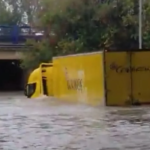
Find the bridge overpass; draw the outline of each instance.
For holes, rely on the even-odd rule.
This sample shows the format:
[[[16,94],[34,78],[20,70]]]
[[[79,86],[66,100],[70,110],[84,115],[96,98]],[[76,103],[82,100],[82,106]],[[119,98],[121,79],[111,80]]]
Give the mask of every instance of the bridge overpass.
[[[21,55],[23,51],[25,51],[29,50],[30,47],[28,46],[26,46],[26,41],[29,39],[35,39],[37,41],[42,39],[42,34],[37,36],[36,33],[40,30],[37,28],[32,28],[29,26],[21,26],[11,25],[13,26],[5,25],[0,25],[0,60],[5,59],[9,59],[7,60],[14,59],[21,59]]]
[[[13,59],[14,61],[14,59],[19,60],[22,58],[22,53],[26,51],[29,51],[31,48],[31,46],[27,46],[24,44],[18,44],[16,45],[9,43],[10,44],[6,43],[8,44],[2,43],[4,44],[0,43],[0,60],[9,60]]]
[[[23,70],[20,66],[20,61],[22,57],[22,52],[29,51],[31,47],[26,45],[26,41],[29,39],[41,40],[43,36],[42,35],[36,36],[37,29],[34,29],[28,26],[14,26],[0,25],[0,92],[2,91],[23,90],[27,74],[27,70]]]

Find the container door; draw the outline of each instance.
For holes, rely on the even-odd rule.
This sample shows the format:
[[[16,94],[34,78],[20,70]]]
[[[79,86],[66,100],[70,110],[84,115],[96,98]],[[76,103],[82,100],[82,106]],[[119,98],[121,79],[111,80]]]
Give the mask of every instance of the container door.
[[[133,104],[150,104],[150,51],[137,51],[132,53],[132,86],[133,100]]]
[[[111,52],[107,51],[104,55],[105,61],[104,59],[105,65],[105,79],[106,97],[106,105],[109,106],[120,106],[131,105],[132,103],[131,98],[132,100],[131,85],[131,74],[130,69],[131,61],[131,57],[130,53],[126,52]]]

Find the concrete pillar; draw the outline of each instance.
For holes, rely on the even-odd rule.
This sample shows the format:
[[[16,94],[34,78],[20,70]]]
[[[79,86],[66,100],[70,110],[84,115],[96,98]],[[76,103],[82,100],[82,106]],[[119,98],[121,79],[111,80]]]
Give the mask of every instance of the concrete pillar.
[[[29,70],[25,69],[24,68],[23,73],[22,86],[24,90],[24,88],[28,80],[28,78],[30,74],[32,71],[33,70]]]

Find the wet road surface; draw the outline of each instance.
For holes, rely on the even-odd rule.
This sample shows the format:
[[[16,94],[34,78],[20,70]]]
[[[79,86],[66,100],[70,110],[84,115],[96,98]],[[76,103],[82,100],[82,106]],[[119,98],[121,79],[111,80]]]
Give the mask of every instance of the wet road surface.
[[[150,114],[149,107],[135,108],[103,108],[105,107],[94,108],[78,105],[61,104],[53,100],[48,100],[43,98],[35,100],[27,100],[24,96],[12,94],[1,94],[0,99],[0,150],[150,150]]]

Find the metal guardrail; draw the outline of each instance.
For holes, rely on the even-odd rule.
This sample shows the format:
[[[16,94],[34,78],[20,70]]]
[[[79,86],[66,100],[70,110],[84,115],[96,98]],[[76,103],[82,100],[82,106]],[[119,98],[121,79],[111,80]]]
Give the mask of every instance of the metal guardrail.
[[[20,44],[16,45],[12,44],[2,44],[4,45],[0,45],[0,51],[6,50],[7,51],[19,51],[26,50],[30,50],[31,47],[32,49],[32,46],[28,46],[24,44]]]

